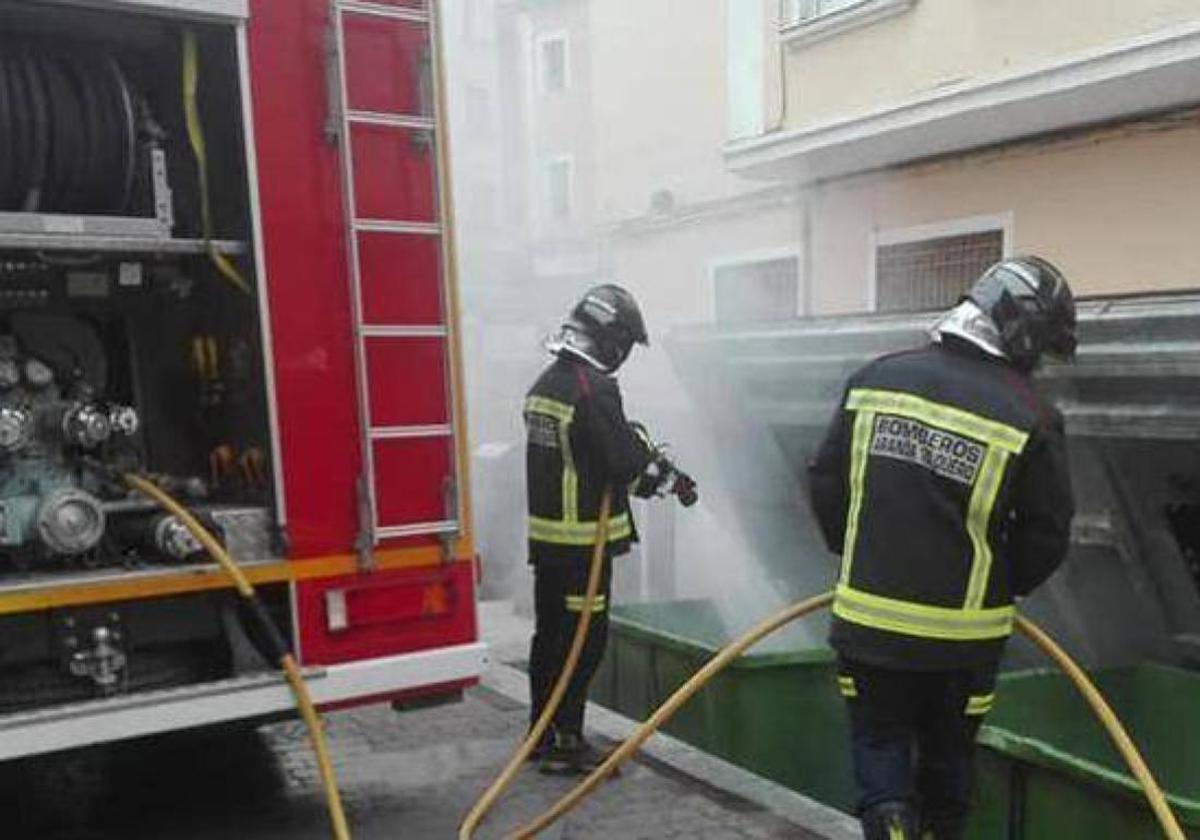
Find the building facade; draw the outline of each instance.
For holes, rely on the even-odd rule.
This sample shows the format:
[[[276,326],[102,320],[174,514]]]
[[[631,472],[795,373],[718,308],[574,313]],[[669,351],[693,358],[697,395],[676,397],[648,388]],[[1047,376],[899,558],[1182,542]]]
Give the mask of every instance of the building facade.
[[[1098,4],[1077,0],[1049,3],[998,4],[982,0],[773,0],[760,4],[729,0],[731,8],[755,6],[767,44],[743,43],[746,70],[736,94],[742,110],[759,112],[761,131],[726,143],[724,156],[732,172],[770,183],[793,185],[803,191],[805,284],[812,312],[932,308],[952,301],[981,265],[1006,253],[1037,252],[1061,264],[1081,295],[1192,289],[1200,278],[1200,242],[1189,232],[1200,213],[1200,119],[1194,107],[1200,99],[1200,1],[1148,0],[1134,4]]]

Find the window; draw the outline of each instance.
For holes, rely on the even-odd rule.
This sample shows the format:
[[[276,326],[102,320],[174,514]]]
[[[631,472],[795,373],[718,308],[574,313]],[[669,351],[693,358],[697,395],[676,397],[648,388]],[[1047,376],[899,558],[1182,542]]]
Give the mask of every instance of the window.
[[[573,195],[572,197],[573,161],[570,156],[560,156],[548,161],[545,167],[545,211],[547,219],[557,222],[564,222],[569,220],[572,214]]]
[[[795,24],[810,20],[855,6],[863,5],[870,0],[783,0],[783,19],[786,24]]]
[[[542,93],[551,93],[565,91],[569,85],[569,53],[567,35],[563,33],[555,33],[539,37],[537,50],[539,85]]]
[[[745,323],[791,319],[799,314],[799,257],[793,255],[730,262],[715,266],[712,272],[714,288],[714,313],[717,323]]]
[[[987,267],[1001,259],[1004,254],[1004,232],[1001,228],[976,232],[952,234],[930,238],[877,245],[875,252],[875,308],[880,311],[915,311],[947,308],[955,304]]]
[[[780,15],[780,27],[783,37],[792,44],[801,44],[823,39],[850,29],[867,25],[906,11],[915,5],[916,0],[781,0]]]

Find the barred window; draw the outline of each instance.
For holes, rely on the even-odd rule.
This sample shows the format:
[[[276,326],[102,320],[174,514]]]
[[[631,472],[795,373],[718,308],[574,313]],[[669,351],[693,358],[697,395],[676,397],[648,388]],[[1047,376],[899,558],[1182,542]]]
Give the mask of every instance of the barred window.
[[[879,246],[876,250],[876,307],[878,311],[913,311],[941,309],[954,305],[986,268],[1002,258],[1004,235],[1002,229]]]

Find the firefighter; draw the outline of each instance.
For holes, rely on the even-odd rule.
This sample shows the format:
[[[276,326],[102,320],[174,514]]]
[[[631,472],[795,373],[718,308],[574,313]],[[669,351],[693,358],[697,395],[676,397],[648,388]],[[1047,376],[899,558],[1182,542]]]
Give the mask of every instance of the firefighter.
[[[847,701],[860,816],[866,838],[961,838],[969,808],[974,737],[992,703],[996,671],[1014,620],[1014,598],[1027,595],[1051,575],[1067,553],[1073,506],[1061,414],[1034,392],[1029,378],[1044,355],[1073,359],[1076,344],[1074,301],[1064,275],[1046,260],[1034,256],[1006,259],[986,270],[966,297],[933,327],[929,346],[875,360],[850,377],[840,407],[809,471],[812,504],[829,549],[843,556],[834,601],[830,641],[838,655],[838,687]]]
[[[649,344],[643,317],[633,296],[620,286],[608,284],[592,288],[574,308],[561,331],[547,346],[556,358],[542,373],[526,397],[523,410],[527,433],[527,470],[529,556],[535,577],[535,627],[530,654],[531,724],[539,718],[566,657],[584,601],[602,497],[606,488],[612,492],[611,510],[600,585],[580,661],[545,739],[532,754],[544,772],[584,772],[597,765],[599,756],[583,737],[583,719],[588,685],[602,657],[607,637],[612,558],[626,553],[637,536],[629,509],[630,485],[638,496],[656,495],[671,473],[669,465],[626,418],[615,374],[636,344]]]

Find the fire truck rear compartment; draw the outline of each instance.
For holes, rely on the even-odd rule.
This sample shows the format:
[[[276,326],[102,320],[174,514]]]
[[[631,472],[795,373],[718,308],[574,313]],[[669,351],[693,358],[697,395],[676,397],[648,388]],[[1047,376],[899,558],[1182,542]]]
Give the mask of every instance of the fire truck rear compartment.
[[[18,0],[0,1],[0,600],[44,592],[48,604],[63,587],[145,580],[209,563],[195,540],[174,520],[118,481],[122,472],[147,473],[189,506],[241,562],[264,561],[282,553],[282,535],[276,524],[260,309],[255,296],[238,289],[217,265],[218,253],[253,287],[252,230],[236,46],[233,28]],[[0,712],[206,681],[267,667],[230,592],[136,599],[133,583],[130,598],[84,606],[0,610]],[[197,98],[207,190],[188,131],[184,76],[186,30],[197,43]],[[286,585],[262,590],[269,610],[288,637],[293,623]]]

